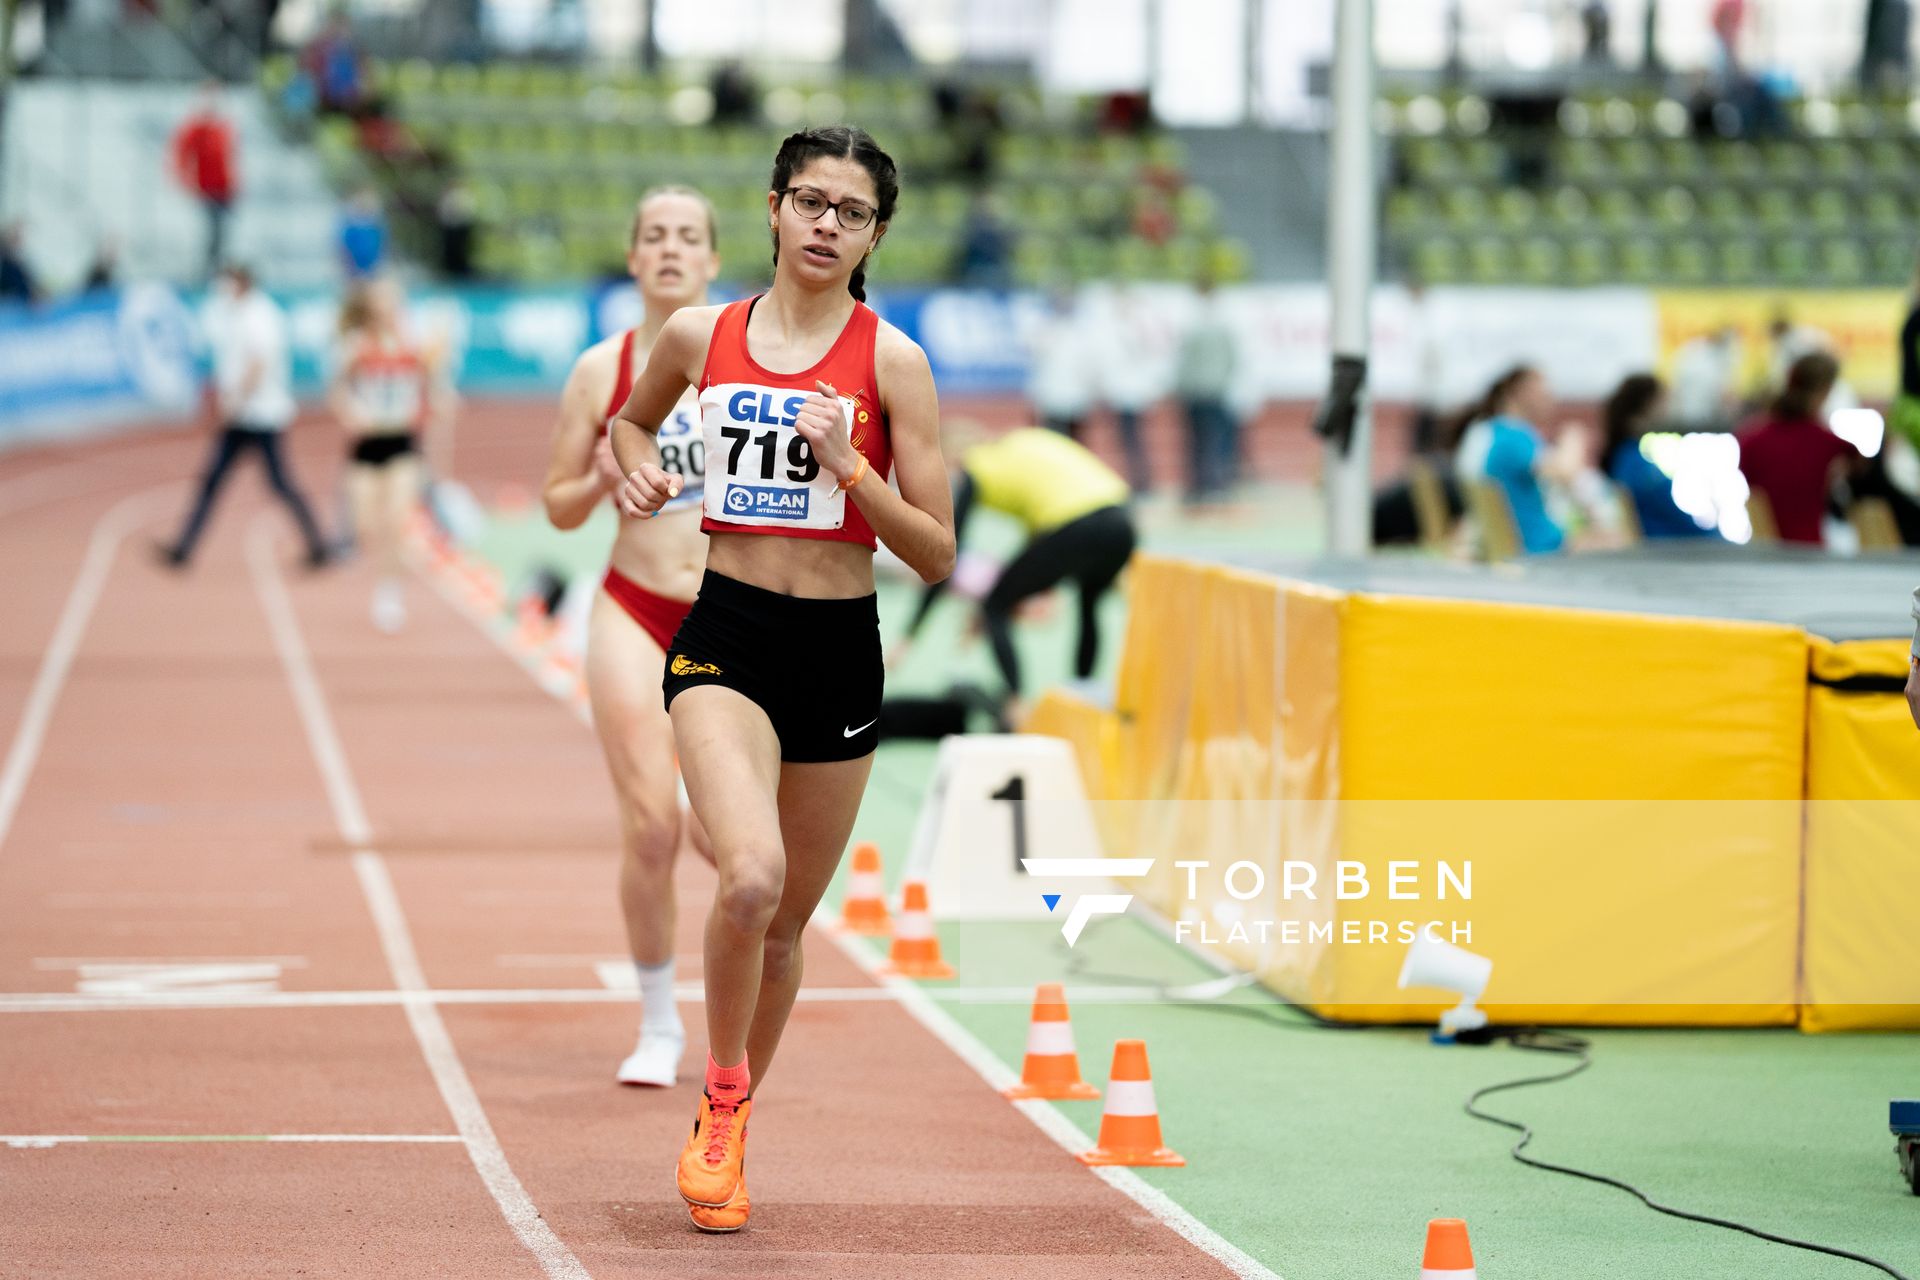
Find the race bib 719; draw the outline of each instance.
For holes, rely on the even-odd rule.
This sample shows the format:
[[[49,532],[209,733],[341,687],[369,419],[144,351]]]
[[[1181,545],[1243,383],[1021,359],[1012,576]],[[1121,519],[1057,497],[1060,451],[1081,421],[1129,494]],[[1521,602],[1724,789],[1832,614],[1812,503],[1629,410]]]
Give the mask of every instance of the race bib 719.
[[[704,512],[711,518],[737,524],[823,529],[843,528],[846,498],[832,473],[821,467],[807,442],[793,426],[807,393],[794,390],[733,383],[710,386],[699,395],[707,470]],[[843,414],[850,429],[854,404],[842,397]]]

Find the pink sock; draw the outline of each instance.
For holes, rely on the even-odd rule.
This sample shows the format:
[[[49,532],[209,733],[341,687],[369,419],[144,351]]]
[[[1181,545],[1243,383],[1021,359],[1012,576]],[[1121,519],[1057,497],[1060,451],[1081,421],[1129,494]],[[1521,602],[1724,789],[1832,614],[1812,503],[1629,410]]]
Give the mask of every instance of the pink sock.
[[[706,1071],[705,1087],[708,1095],[714,1102],[736,1105],[748,1096],[751,1080],[748,1063],[744,1055],[737,1066],[721,1068],[710,1053]]]

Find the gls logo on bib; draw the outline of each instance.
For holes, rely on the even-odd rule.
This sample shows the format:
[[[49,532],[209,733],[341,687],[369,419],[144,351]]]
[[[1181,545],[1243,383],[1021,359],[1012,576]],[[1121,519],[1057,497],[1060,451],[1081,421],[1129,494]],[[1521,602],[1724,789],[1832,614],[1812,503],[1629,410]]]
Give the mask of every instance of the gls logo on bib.
[[[803,488],[780,488],[734,485],[729,487],[725,502],[726,511],[732,516],[795,521],[805,520],[808,516],[810,492]]]

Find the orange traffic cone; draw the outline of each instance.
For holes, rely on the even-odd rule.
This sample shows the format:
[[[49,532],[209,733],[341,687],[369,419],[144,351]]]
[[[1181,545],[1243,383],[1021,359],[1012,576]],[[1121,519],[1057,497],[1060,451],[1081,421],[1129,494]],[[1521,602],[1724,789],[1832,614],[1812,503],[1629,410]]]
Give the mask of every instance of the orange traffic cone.
[[[1476,1272],[1471,1250],[1466,1223],[1461,1219],[1442,1218],[1430,1220],[1420,1276],[1420,1280],[1476,1280]]]
[[[1098,1098],[1100,1091],[1081,1078],[1063,987],[1057,983],[1042,983],[1036,988],[1021,1083],[1002,1091],[1010,1099],[1034,1098],[1056,1100]]]
[[[884,936],[888,930],[889,920],[884,898],[881,858],[876,844],[862,843],[855,846],[840,925],[847,931],[868,936]]]
[[[879,878],[879,846],[875,844],[853,844],[852,849],[852,868],[847,875],[847,900],[841,904],[841,928],[850,933],[883,937],[887,931],[887,890]]]
[[[1134,1039],[1116,1041],[1105,1106],[1096,1147],[1078,1156],[1087,1165],[1184,1166],[1185,1158],[1163,1145],[1144,1041]]]
[[[895,929],[888,963],[882,972],[920,979],[942,979],[955,977],[955,970],[941,959],[938,939],[929,911],[926,886],[923,882],[911,881],[905,885],[900,915]]]
[[[524,652],[530,653],[539,650],[546,642],[552,630],[552,623],[541,600],[531,595],[521,597],[517,607],[516,616],[515,644]]]

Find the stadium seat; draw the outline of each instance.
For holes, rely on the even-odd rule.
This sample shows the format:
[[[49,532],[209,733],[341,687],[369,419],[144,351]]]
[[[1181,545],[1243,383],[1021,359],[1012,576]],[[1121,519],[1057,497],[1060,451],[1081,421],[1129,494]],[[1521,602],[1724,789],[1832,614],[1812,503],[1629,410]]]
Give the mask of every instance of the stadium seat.
[[[1673,283],[1694,286],[1708,283],[1713,273],[1713,263],[1708,242],[1697,239],[1683,239],[1671,245],[1668,256],[1668,273]]]
[[[1522,231],[1532,225],[1538,215],[1538,201],[1531,191],[1515,188],[1500,192],[1495,201],[1496,223],[1509,232]]]
[[[1581,285],[1594,285],[1602,283],[1613,277],[1615,269],[1613,256],[1605,239],[1588,236],[1576,240],[1568,247],[1567,266],[1570,282]]]
[[[1413,252],[1413,265],[1418,278],[1430,284],[1444,284],[1455,283],[1464,277],[1464,265],[1458,246],[1450,240],[1434,237],[1419,243]]]
[[[1760,240],[1749,236],[1735,236],[1720,241],[1718,245],[1718,272],[1721,283],[1740,285],[1756,283],[1765,271],[1765,258]]]
[[[1592,204],[1585,192],[1575,185],[1564,185],[1555,190],[1548,202],[1548,208],[1553,222],[1564,230],[1578,230],[1587,225],[1592,217]]]
[[[1797,285],[1807,283],[1812,276],[1814,269],[1813,252],[1806,241],[1798,239],[1784,239],[1773,242],[1770,253],[1770,265],[1772,276],[1781,283]]]
[[[1656,199],[1653,206],[1658,222],[1667,230],[1684,230],[1696,226],[1699,215],[1699,206],[1692,192],[1684,186],[1670,186],[1663,190]]]
[[[1818,268],[1826,283],[1837,286],[1857,286],[1866,282],[1869,271],[1869,260],[1859,243],[1851,239],[1834,239],[1826,241],[1820,252]]]
[[[1521,554],[1523,546],[1509,500],[1497,483],[1482,479],[1467,482],[1464,486],[1467,509],[1477,531],[1477,545],[1481,558],[1495,563],[1514,559]]]

